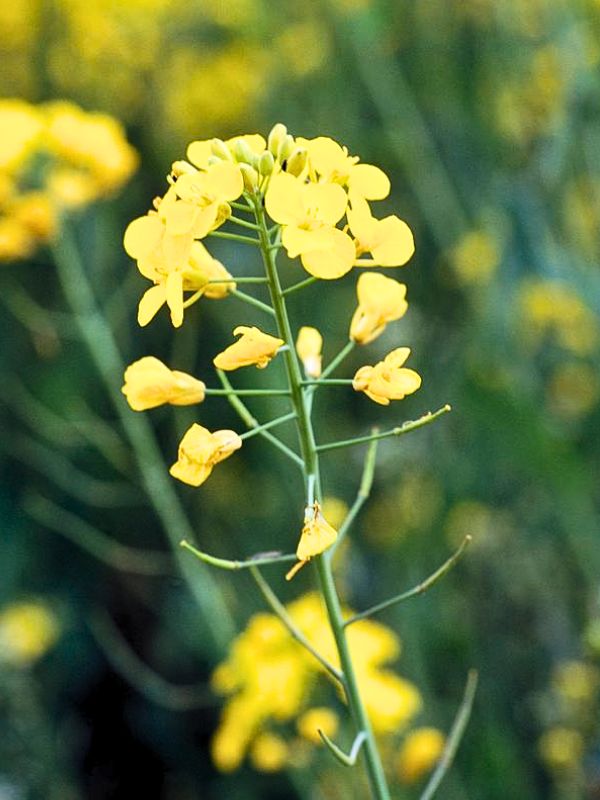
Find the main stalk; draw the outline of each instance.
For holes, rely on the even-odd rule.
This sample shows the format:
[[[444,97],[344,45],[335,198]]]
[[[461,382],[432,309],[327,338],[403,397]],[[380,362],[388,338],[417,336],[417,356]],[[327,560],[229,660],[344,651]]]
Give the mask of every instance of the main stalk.
[[[321,500],[319,461],[308,403],[302,385],[303,377],[297,357],[285,301],[276,265],[276,248],[270,239],[261,197],[254,197],[252,201],[257,225],[261,251],[267,277],[271,299],[277,322],[279,335],[288,346],[283,353],[288,378],[291,397],[296,415],[302,458],[304,462],[304,476],[307,493],[314,484],[316,499]],[[351,714],[357,730],[367,733],[363,750],[372,795],[375,800],[390,800],[390,794],[371,725],[361,698],[346,636],[342,611],[331,568],[330,560],[322,554],[315,558],[319,581],[343,673],[343,681]],[[313,500],[307,496],[307,503]]]

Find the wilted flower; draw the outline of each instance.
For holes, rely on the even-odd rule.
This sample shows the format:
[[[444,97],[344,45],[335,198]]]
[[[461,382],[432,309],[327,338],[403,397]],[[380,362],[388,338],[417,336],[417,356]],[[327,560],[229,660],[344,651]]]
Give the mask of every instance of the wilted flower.
[[[186,373],[169,369],[164,363],[157,358],[150,356],[146,356],[128,366],[124,374],[125,383],[122,390],[131,408],[136,411],[142,411],[168,403],[174,405],[188,405],[202,402],[205,397],[205,384],[201,381]]]
[[[238,434],[231,430],[220,430],[211,432],[195,422],[188,430],[180,442],[177,462],[170,468],[170,474],[185,483],[195,486],[199,486],[207,480],[216,464],[225,459],[242,446],[242,441]]]
[[[233,331],[234,336],[241,336],[238,340],[216,356],[213,360],[215,367],[222,370],[231,371],[244,366],[255,365],[259,368],[265,368],[285,341],[265,333],[256,327],[238,326]]]
[[[337,531],[326,521],[321,512],[319,503],[315,502],[312,506],[306,507],[304,522],[296,553],[299,561],[286,575],[286,580],[291,580],[301,567],[313,557],[323,552],[331,546],[337,538]]]
[[[419,389],[421,385],[421,378],[415,371],[402,367],[410,354],[410,348],[402,347],[394,350],[387,355],[383,361],[379,362],[374,366],[363,366],[356,373],[353,380],[353,388],[357,391],[362,391],[372,400],[382,405],[389,405],[390,400],[399,400]]]
[[[368,272],[360,276],[357,285],[358,306],[352,318],[350,329],[350,338],[360,344],[366,344],[377,338],[384,330],[387,323],[401,318],[406,312],[408,305],[406,298],[406,285],[378,273]]]

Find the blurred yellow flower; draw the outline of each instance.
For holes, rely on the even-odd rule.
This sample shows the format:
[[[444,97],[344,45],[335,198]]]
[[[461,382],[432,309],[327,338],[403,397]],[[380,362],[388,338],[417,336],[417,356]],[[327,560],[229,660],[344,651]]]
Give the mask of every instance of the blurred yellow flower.
[[[439,759],[445,746],[445,738],[442,732],[437,729],[429,727],[423,727],[411,731],[404,739],[396,760],[396,769],[399,779],[404,783],[410,784],[416,782],[425,774],[430,771]]]
[[[596,406],[600,398],[600,382],[597,369],[588,363],[571,361],[557,366],[550,378],[548,384],[548,395],[550,406],[554,412],[567,419],[577,419],[591,412]]]
[[[19,665],[27,665],[39,659],[52,647],[58,637],[59,631],[57,620],[46,606],[38,602],[31,601],[14,603],[5,607],[0,613],[0,661],[4,660]]]
[[[125,371],[124,376],[125,383],[122,390],[131,408],[136,411],[142,411],[165,404],[180,405],[188,405],[202,402],[205,397],[205,384],[201,381],[186,373],[169,369],[164,363],[157,358],[150,356],[146,356],[129,365]]]
[[[596,666],[585,662],[572,660],[561,663],[555,668],[552,681],[554,688],[561,697],[567,701],[575,704],[592,702],[600,687],[600,672]]]
[[[494,238],[484,231],[478,230],[468,232],[450,252],[450,259],[456,273],[461,282],[466,285],[482,285],[487,283],[496,271],[500,261],[500,253],[498,244]]]
[[[317,378],[321,375],[322,363],[322,346],[323,340],[321,334],[316,328],[308,326],[302,326],[299,331],[296,343],[296,350],[304,368],[304,372],[307,378]]]
[[[360,344],[366,344],[377,338],[384,330],[387,323],[401,318],[406,312],[408,305],[406,299],[406,285],[378,273],[367,272],[360,275],[357,285],[358,306],[352,318],[350,329],[350,338]]]
[[[231,371],[246,366],[254,365],[258,368],[265,368],[275,356],[280,347],[285,344],[283,340],[265,333],[256,327],[238,326],[233,331],[233,336],[241,336],[238,340],[216,356],[213,361],[216,368],[227,371]]]
[[[560,726],[556,726],[546,731],[540,739],[538,747],[541,758],[549,768],[559,770],[573,769],[579,765],[584,752],[584,741],[582,736],[577,730]]]
[[[339,278],[352,268],[355,256],[354,244],[347,234],[335,227],[346,211],[347,195],[340,185],[328,183],[305,183],[300,179],[284,172],[280,172],[271,178],[265,197],[265,207],[270,217],[283,226],[282,242],[290,258],[300,257],[304,268],[313,276],[327,280]]]
[[[242,446],[242,441],[238,434],[231,430],[219,430],[212,433],[195,422],[185,434],[179,445],[178,459],[170,469],[170,474],[183,482],[193,486],[199,486],[207,480],[216,464],[225,459]]]
[[[305,739],[313,744],[320,745],[322,741],[319,734],[319,730],[323,732],[328,737],[332,738],[336,735],[339,725],[339,719],[337,714],[328,707],[315,707],[307,710],[296,720],[296,726],[299,734]]]
[[[275,772],[283,769],[288,759],[289,753],[289,749],[286,743],[282,738],[271,733],[266,732],[259,735],[254,741],[250,750],[250,759],[252,764],[258,771],[267,772]]]
[[[365,253],[371,253],[372,259],[360,259],[359,266],[368,266],[396,267],[405,265],[413,255],[415,250],[413,235],[408,225],[394,214],[380,220],[373,217],[371,213],[367,202],[361,197],[351,197],[351,206],[347,213],[349,228],[355,238],[356,254],[358,258]]]
[[[353,380],[353,388],[357,391],[362,391],[373,401],[383,405],[389,405],[390,400],[400,400],[418,390],[421,385],[421,378],[416,372],[403,366],[410,354],[410,348],[402,347],[394,350],[387,355],[383,361],[379,362],[374,366],[363,366],[356,373]]]

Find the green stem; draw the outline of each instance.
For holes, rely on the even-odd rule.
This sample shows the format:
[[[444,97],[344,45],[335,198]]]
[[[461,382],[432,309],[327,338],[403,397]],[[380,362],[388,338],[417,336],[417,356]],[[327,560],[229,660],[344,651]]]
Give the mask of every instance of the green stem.
[[[242,301],[248,304],[258,308],[271,316],[275,316],[275,312],[270,306],[254,297],[239,290],[235,289],[230,291],[230,294]]]
[[[207,284],[225,284],[234,282],[238,284],[263,284],[268,282],[266,278],[262,276],[253,276],[243,277],[236,276],[231,278],[213,279],[209,280]]]
[[[321,452],[353,446],[380,439],[399,436],[420,428],[434,421],[444,414],[450,411],[451,407],[447,404],[435,412],[429,412],[417,420],[413,421],[408,421],[386,432],[372,434],[365,436],[323,444],[317,447],[317,451]]]
[[[253,237],[216,230],[209,233],[208,236],[218,238],[239,242],[243,244],[250,244],[256,246],[260,246],[260,242]]]
[[[287,296],[287,295],[311,285],[318,280],[316,277],[312,276],[295,284],[282,291],[283,295]]]
[[[144,487],[174,551],[177,563],[190,590],[198,603],[217,650],[224,654],[235,633],[235,624],[220,587],[206,567],[199,573],[197,564],[191,564],[178,547],[182,537],[193,538],[194,532],[164,467],[164,461],[148,419],[143,415],[132,413],[123,400],[120,390],[121,378],[126,362],[119,350],[111,329],[100,311],[79,252],[66,225],[62,229],[53,247],[54,259],[60,283],[94,363],[106,387],[109,396],[135,454]]]
[[[309,399],[302,385],[303,378],[296,354],[284,296],[275,262],[276,254],[270,240],[263,207],[257,199],[254,204],[256,221],[258,225],[262,255],[280,336],[289,347],[283,354],[290,387],[292,402],[297,415],[297,423],[301,452],[304,463],[304,475],[307,494],[314,488],[316,498],[320,500],[321,492],[319,476],[319,459],[310,416]],[[348,704],[357,732],[364,731],[366,737],[363,750],[372,796],[377,800],[391,800],[380,755],[378,751],[370,721],[360,695],[358,684],[344,629],[344,621],[340,602],[334,582],[330,559],[319,554],[315,560],[322,593],[340,661]]]
[[[263,396],[267,397],[274,396],[290,396],[290,391],[286,389],[223,389],[207,388],[204,393],[208,396],[229,396],[234,394],[240,396]]]
[[[373,606],[362,612],[356,614],[346,620],[345,625],[346,627],[362,619],[365,619],[390,607],[411,598],[425,593],[452,569],[461,557],[472,540],[471,536],[467,535],[456,552],[430,576],[416,586],[409,590]]]
[[[323,371],[320,377],[322,379],[327,378],[337,367],[355,347],[355,342],[351,339],[342,349]]]
[[[286,608],[277,597],[269,585],[265,580],[256,565],[249,566],[250,572],[267,603],[276,615],[282,622],[295,640],[299,642],[309,652],[315,657],[324,668],[335,680],[341,682],[344,686],[344,677],[340,671],[326,660],[314,647],[298,627],[288,613]]]
[[[253,208],[249,205],[244,203],[234,202],[230,201],[229,204],[232,208],[249,213],[253,213]]]
[[[303,386],[322,386],[352,385],[353,382],[352,379],[318,379],[314,380],[305,380],[301,382]]]
[[[258,229],[256,224],[247,221],[239,218],[233,215],[228,217],[228,221],[232,222],[242,227],[256,231]]]
[[[259,427],[259,423],[239,398],[238,394],[233,388],[227,377],[226,373],[221,370],[217,370],[217,374],[224,388],[228,391],[227,399],[243,421],[250,428]],[[268,431],[262,430],[260,435],[269,441],[298,466],[303,469],[303,461],[295,452],[276,437]]]
[[[294,411],[253,428],[245,433],[241,434],[240,439],[244,440],[249,438],[262,432],[296,418],[296,412]]]
[[[296,554],[259,554],[243,560],[233,560],[216,557],[197,549],[186,540],[183,539],[180,546],[192,553],[200,560],[215,567],[229,571],[236,571],[253,567],[262,566],[289,562],[297,560]]]

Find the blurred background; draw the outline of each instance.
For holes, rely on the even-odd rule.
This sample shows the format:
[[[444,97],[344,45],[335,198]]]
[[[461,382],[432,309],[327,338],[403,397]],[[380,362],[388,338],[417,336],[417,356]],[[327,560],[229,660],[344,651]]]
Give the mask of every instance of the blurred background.
[[[407,268],[385,273],[408,283],[409,313],[371,346],[352,355],[340,376],[401,344],[412,347],[411,364],[425,379],[418,394],[386,410],[342,389],[320,393],[316,409],[322,440],[365,432],[372,423],[395,424],[450,402],[454,412],[427,429],[382,445],[372,495],[356,526],[339,571],[348,605],[361,609],[423,580],[471,533],[474,542],[453,572],[427,594],[380,615],[403,641],[398,671],[418,688],[424,702],[417,723],[447,731],[460,702],[468,668],[480,670],[480,684],[469,728],[440,796],[449,800],[522,798],[526,800],[600,798],[600,550],[597,524],[599,433],[600,3],[595,0],[313,0],[306,2],[130,0],[18,0],[0,5],[0,96],[36,104],[62,99],[117,118],[138,155],[119,144],[121,163],[113,182],[87,194],[69,175],[59,190],[78,196],[57,253],[34,242],[53,227],[41,208],[26,214],[28,238],[14,229],[15,207],[0,184],[1,329],[0,435],[0,800],[143,797],[147,799],[350,797],[336,782],[341,768],[318,751],[310,769],[258,758],[225,775],[213,767],[208,749],[224,703],[208,683],[230,640],[264,604],[247,574],[211,572],[172,547],[185,534],[213,554],[236,559],[269,549],[292,550],[298,528],[298,485],[282,477],[286,463],[255,438],[196,491],[167,476],[180,435],[197,416],[196,409],[162,409],[136,416],[119,394],[122,366],[147,353],[203,378],[236,324],[260,324],[260,314],[231,300],[194,305],[176,333],[163,312],[143,331],[135,322],[137,302],[147,284],[122,249],[123,230],[165,187],[164,177],[191,140],[267,130],[282,120],[296,136],[330,135],[391,175],[393,194],[374,211],[401,215],[414,231],[418,251]],[[342,348],[355,304],[355,273],[293,296],[295,323],[315,325],[324,333],[326,359]],[[349,505],[355,495],[363,452],[328,453],[324,464],[328,494]],[[235,274],[259,274],[257,262],[226,241],[209,248]],[[201,407],[204,426],[240,428],[231,407],[215,397]],[[286,603],[314,587],[307,568],[288,586],[277,571],[268,575]],[[419,777],[397,784],[395,798],[419,797]],[[134,448],[159,469],[139,471]],[[36,191],[39,165],[28,165],[27,180]],[[255,386],[256,374],[240,375],[240,383]]]

